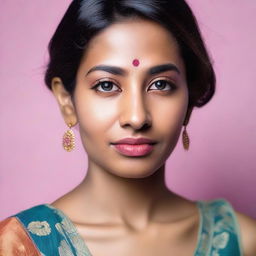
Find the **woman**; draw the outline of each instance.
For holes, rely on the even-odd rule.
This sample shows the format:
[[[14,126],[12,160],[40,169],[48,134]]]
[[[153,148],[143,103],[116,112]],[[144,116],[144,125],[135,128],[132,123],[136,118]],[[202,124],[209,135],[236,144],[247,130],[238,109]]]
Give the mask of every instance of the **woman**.
[[[184,148],[189,149],[189,140],[186,129],[193,107],[201,107],[211,100],[215,90],[215,75],[195,19],[188,5],[182,0],[163,1],[155,0],[118,1],[96,0],[74,1],[71,4],[59,25],[49,45],[50,60],[45,76],[45,82],[56,98],[65,122],[71,128],[78,123],[83,146],[88,155],[87,177],[72,191],[52,203],[33,207],[8,218],[0,223],[0,255],[140,255],[233,255],[255,256],[256,221],[234,210],[227,200],[219,199],[208,201],[190,201],[176,194],[168,189],[164,181],[165,162],[175,148],[183,126],[182,136]],[[72,128],[64,134],[63,145],[68,152],[74,148]]]

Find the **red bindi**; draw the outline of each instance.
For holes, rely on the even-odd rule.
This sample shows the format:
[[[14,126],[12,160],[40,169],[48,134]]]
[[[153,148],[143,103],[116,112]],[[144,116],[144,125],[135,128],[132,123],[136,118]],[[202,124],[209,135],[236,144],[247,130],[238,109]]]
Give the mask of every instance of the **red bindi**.
[[[139,66],[140,63],[138,59],[134,59],[132,63],[134,66]]]

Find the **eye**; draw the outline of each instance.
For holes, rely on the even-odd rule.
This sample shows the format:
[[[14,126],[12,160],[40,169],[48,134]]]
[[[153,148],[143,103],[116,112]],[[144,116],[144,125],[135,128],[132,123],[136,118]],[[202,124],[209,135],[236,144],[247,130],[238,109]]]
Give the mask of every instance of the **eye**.
[[[152,87],[152,85],[156,85],[155,86],[156,89],[149,89],[152,90],[158,90],[163,91],[174,90],[176,89],[176,85],[173,83],[169,81],[165,80],[159,80],[155,82],[149,87]]]
[[[110,81],[101,81],[99,82],[94,86],[91,88],[97,91],[104,92],[109,92],[120,91],[120,88],[118,86],[114,85],[114,83]],[[114,86],[115,88],[116,86],[117,90],[112,90]],[[101,90],[99,89],[100,87],[101,89]]]

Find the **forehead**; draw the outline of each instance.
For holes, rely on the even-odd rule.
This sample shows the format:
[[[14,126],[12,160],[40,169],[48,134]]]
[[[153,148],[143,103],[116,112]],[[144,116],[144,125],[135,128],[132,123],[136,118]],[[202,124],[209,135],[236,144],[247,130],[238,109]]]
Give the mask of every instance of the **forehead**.
[[[170,32],[162,26],[155,22],[141,19],[132,19],[116,23],[111,25],[98,34],[90,41],[84,57],[85,57],[86,62],[103,62],[107,60],[111,60],[111,63],[115,62],[118,64],[121,60],[130,60],[139,59],[142,63],[153,59],[157,61],[172,61],[178,63],[182,61],[179,52],[179,48],[176,40]]]

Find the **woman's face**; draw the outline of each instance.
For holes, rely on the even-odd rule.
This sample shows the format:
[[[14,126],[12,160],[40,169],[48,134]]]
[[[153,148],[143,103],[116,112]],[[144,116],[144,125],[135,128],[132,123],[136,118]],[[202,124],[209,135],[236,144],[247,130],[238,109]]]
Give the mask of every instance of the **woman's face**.
[[[175,39],[162,27],[154,22],[137,19],[114,24],[107,28],[92,39],[80,65],[77,75],[77,82],[74,94],[74,101],[76,116],[78,122],[83,145],[88,154],[89,167],[102,169],[120,177],[137,178],[149,176],[162,166],[174,148],[178,140],[188,105],[188,93],[184,65]],[[125,145],[114,146],[113,143],[124,138],[139,138],[141,137],[151,139],[156,143],[152,145],[129,146]],[[100,65],[116,67],[115,71],[95,69]],[[166,69],[161,71],[153,67],[170,64]],[[135,59],[139,60],[139,65],[132,64]]]

